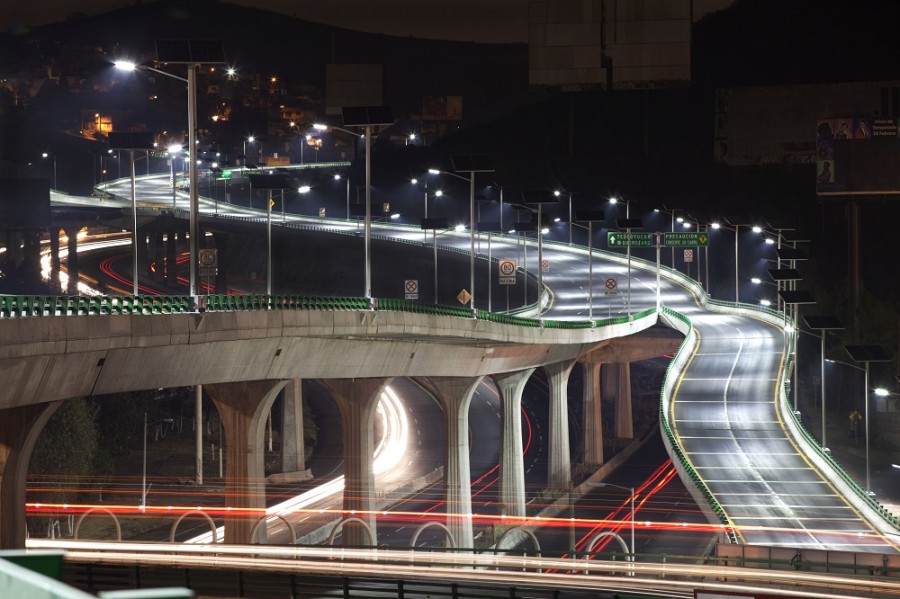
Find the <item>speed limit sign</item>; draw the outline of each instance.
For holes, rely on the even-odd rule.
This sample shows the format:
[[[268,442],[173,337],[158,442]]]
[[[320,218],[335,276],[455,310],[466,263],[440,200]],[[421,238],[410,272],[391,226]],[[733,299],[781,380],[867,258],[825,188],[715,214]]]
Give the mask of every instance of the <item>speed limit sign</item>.
[[[504,285],[515,285],[515,280],[516,264],[514,260],[506,259],[502,259],[498,261],[499,280],[499,284]]]
[[[202,267],[217,267],[217,249],[203,249],[199,251],[198,256],[199,265]]]

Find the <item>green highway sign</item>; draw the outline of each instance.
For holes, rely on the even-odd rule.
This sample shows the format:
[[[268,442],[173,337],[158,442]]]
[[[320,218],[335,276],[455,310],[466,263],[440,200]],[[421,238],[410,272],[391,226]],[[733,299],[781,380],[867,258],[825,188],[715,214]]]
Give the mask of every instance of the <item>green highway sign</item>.
[[[662,234],[662,241],[661,246],[666,247],[707,247],[709,239],[707,233],[701,232],[666,232]]]
[[[607,243],[608,247],[651,247],[655,246],[654,233],[637,232],[637,233],[608,232],[608,236]]]
[[[226,179],[231,179],[233,176],[233,172],[230,170],[223,170],[221,174],[221,178]]]

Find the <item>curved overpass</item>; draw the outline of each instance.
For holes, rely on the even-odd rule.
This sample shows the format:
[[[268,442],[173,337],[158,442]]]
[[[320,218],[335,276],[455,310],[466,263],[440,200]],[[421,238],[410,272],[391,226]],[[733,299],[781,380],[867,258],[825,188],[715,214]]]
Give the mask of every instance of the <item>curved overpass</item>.
[[[715,305],[696,285],[679,274],[663,269],[662,303],[679,312],[665,319],[688,335],[667,379],[662,412],[664,435],[680,473],[713,522],[722,524],[723,536],[734,541],[805,548],[884,552],[897,552],[897,521],[859,488],[817,447],[799,426],[785,399],[784,385],[791,338],[784,339],[783,316],[739,306]],[[367,337],[379,333],[366,341],[386,351],[378,357],[405,374],[417,372],[415,363],[423,353],[433,359],[450,350],[468,370],[455,372],[488,373],[494,367],[517,369],[532,361],[539,363],[550,346],[532,335],[507,337],[503,325],[493,332],[481,321],[454,321],[437,330],[427,328],[441,323],[426,320],[414,325],[422,328],[408,331],[401,322],[379,329],[380,324],[357,315],[361,322],[351,322],[346,330]],[[545,315],[567,319],[585,316],[586,250],[545,244],[545,257],[561,266],[543,279],[555,296]],[[278,375],[294,372],[297,366],[284,367],[266,353],[284,349],[283,317],[266,311],[236,325],[250,327],[256,336],[245,341],[263,350],[262,365],[234,363],[237,368]],[[179,332],[162,332],[162,338],[184,338],[183,347],[200,348],[187,340],[208,334],[209,343],[228,344],[229,325],[215,324],[216,331],[204,331],[199,325],[206,315],[179,316]],[[633,306],[638,309],[654,306],[655,281],[652,265],[635,259]],[[600,341],[586,332],[565,332],[555,350],[559,359],[578,355]],[[622,257],[596,251],[595,277],[624,273]],[[104,348],[114,359],[165,353],[159,348]],[[342,350],[355,341],[338,338],[321,341],[334,359],[346,357]],[[422,234],[408,229],[377,226],[378,235],[402,240]],[[326,337],[340,330],[340,324],[325,324],[320,331]],[[443,245],[465,247],[466,236],[456,240],[449,235]],[[495,240],[499,247],[516,248],[514,240]],[[463,338],[474,347],[457,347]],[[225,367],[220,376],[234,376]],[[227,319],[210,319],[208,323],[222,323]],[[303,357],[303,348],[290,350]],[[275,330],[275,341],[265,337]],[[412,335],[403,341],[395,335]],[[86,358],[84,365],[97,370]]]

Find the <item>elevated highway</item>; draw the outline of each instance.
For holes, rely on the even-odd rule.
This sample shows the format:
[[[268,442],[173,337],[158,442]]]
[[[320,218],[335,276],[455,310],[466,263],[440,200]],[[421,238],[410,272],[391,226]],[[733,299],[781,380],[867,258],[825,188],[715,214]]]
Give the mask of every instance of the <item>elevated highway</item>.
[[[173,384],[239,385],[240,393],[268,397],[277,382],[296,375],[329,378],[337,395],[371,397],[384,377],[432,376],[449,422],[460,416],[450,437],[458,442],[472,381],[485,375],[529,376],[532,367],[546,368],[552,384],[551,430],[557,435],[548,486],[564,488],[570,479],[568,458],[563,456],[568,424],[562,416],[567,376],[575,362],[590,364],[588,356],[615,337],[632,334],[661,320],[687,336],[666,380],[661,413],[663,436],[676,466],[711,522],[720,525],[723,541],[799,548],[803,550],[897,553],[897,520],[857,486],[802,429],[787,402],[785,387],[793,338],[784,334],[783,314],[714,302],[692,280],[663,267],[659,297],[665,310],[658,312],[654,265],[634,259],[632,311],[650,310],[636,318],[585,328],[524,327],[481,319],[362,310],[331,314],[263,309],[249,313],[140,315],[133,314],[47,320],[91,320],[91,325],[49,324],[33,337],[11,318],[9,333],[17,341],[3,358],[8,406],[23,406],[61,396],[53,363],[85,373],[76,389],[136,389],[160,380]],[[542,316],[571,322],[586,318],[587,250],[545,243],[544,254],[555,267],[543,279],[548,288]],[[623,256],[595,251],[594,277],[626,275]],[[377,236],[400,241],[422,238],[419,231],[385,225],[376,227]],[[504,500],[516,511],[518,487],[514,461],[508,467]],[[448,478],[457,482],[465,479],[465,452],[452,451]],[[502,237],[494,240],[494,251],[510,253],[533,242]],[[306,226],[323,226],[352,233],[353,224],[306,219]],[[345,446],[346,453],[359,455],[363,486],[353,490],[365,497],[365,451]],[[442,249],[464,248],[468,236],[447,235]],[[149,373],[140,371],[156,361],[167,366]],[[453,530],[466,538],[467,524],[457,522]],[[465,504],[465,497],[451,496],[452,505]],[[608,304],[609,311],[623,312],[625,306]],[[504,430],[514,437],[514,423],[507,423]],[[375,348],[375,356],[356,346]],[[260,220],[249,211],[243,218]],[[221,397],[234,395],[222,387]],[[373,383],[353,383],[363,377]]]

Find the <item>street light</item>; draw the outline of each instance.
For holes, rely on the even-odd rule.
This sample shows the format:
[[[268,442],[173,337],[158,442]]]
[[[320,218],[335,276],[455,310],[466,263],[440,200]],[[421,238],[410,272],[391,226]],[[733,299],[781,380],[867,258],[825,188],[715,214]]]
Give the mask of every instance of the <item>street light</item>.
[[[620,202],[625,204],[626,208],[626,216],[624,224],[620,221],[619,226],[625,225],[626,231],[626,238],[629,240],[626,246],[627,260],[627,311],[630,320],[631,314],[631,231],[632,227],[643,227],[639,219],[632,220],[630,217],[630,202],[617,197],[611,197],[608,202],[614,205]]]
[[[881,346],[867,345],[845,345],[844,348],[854,362],[863,362],[865,375],[864,398],[865,403],[864,412],[865,432],[864,430],[865,442],[866,482],[865,486],[867,494],[874,495],[871,490],[870,481],[869,430],[869,366],[871,362],[890,362],[891,358],[885,350]]]
[[[739,303],[739,232],[741,226],[750,228],[754,233],[762,233],[762,228],[756,225],[742,224],[733,224],[729,227],[716,222],[709,224],[714,230],[718,230],[722,228],[733,231],[735,234],[735,250],[734,254],[735,258],[735,303]]]
[[[600,488],[601,487],[610,487],[630,492],[631,512],[631,553],[632,563],[635,559],[635,491],[634,487],[629,487],[617,485],[612,483],[589,481],[587,486]]]
[[[844,330],[844,327],[838,318],[831,316],[821,316],[805,315],[804,319],[808,327],[819,332],[820,342],[820,362],[821,406],[822,429],[821,444],[824,451],[829,451],[826,442],[826,393],[825,370],[825,339],[828,331]]]
[[[255,142],[255,137],[251,135],[250,134],[243,142],[244,167],[246,167],[247,163],[246,148],[247,143],[251,144]],[[302,163],[302,158],[301,161]]]
[[[373,303],[371,285],[371,135],[373,126],[384,125],[389,125],[393,123],[393,117],[389,108],[380,106],[365,106],[361,107],[345,107],[341,109],[345,126],[355,126],[364,128],[365,149],[365,212],[364,239],[365,269],[364,288],[364,296],[371,307]],[[313,124],[314,129],[325,131],[331,129],[335,129],[355,136],[356,134],[347,129],[321,124]]]
[[[176,201],[176,186],[175,163],[175,156],[182,152],[182,146],[179,144],[172,144],[167,149],[170,156],[170,162],[172,181],[172,188],[173,210],[177,208]]]
[[[46,159],[52,156],[53,162],[53,189],[57,191],[57,169],[56,154],[54,153],[42,152],[42,158]]]
[[[475,194],[474,189],[476,172],[493,172],[493,168],[488,157],[484,156],[452,156],[451,159],[455,170],[459,172],[467,172],[470,176],[467,178],[453,172],[449,172],[436,169],[429,169],[428,172],[432,174],[446,174],[468,182],[470,195],[470,217],[469,221],[470,239],[470,309],[473,315],[476,315],[475,292],[475,227],[476,222],[475,215]]]
[[[592,227],[594,222],[602,222],[605,218],[605,213],[600,210],[589,210],[585,211],[579,211],[576,215],[577,220],[587,222],[588,238],[589,270],[589,319],[593,328],[593,278],[592,241],[593,231]]]
[[[571,246],[573,243],[573,222],[572,199],[572,192],[566,192],[568,195],[568,206],[569,238],[569,245]],[[557,190],[553,192],[555,197],[560,197],[563,192]]]
[[[189,293],[193,301],[198,295],[197,261],[199,240],[199,193],[197,160],[195,158],[197,150],[197,71],[199,64],[193,56],[204,56],[203,64],[224,64],[224,50],[221,42],[210,40],[158,40],[156,44],[157,60],[164,63],[185,65],[187,72],[186,78],[146,65],[140,65],[126,61],[116,61],[115,66],[120,69],[131,71],[138,69],[152,72],[187,83],[188,123],[188,150],[190,163],[189,174],[189,199],[190,281]]]

